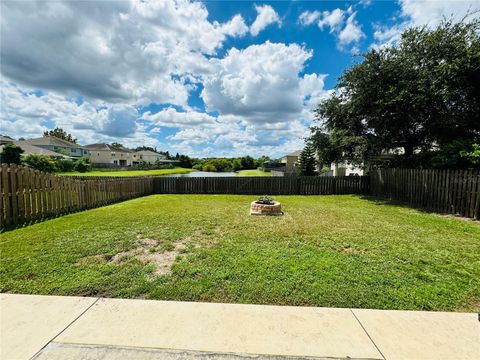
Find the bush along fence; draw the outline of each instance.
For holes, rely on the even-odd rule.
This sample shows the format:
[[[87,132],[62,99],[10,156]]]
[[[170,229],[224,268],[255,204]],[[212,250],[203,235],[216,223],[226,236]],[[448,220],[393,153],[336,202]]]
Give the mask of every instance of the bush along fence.
[[[415,169],[382,169],[370,171],[370,195],[385,197],[407,203],[415,207],[423,208],[435,212],[449,214],[453,214],[480,220],[480,171],[462,170],[437,170]]]
[[[47,174],[28,168],[20,166],[3,164],[0,168],[0,229],[21,224],[28,223],[47,218],[66,214],[81,210],[97,207],[141,196],[152,194],[153,190],[153,178],[149,177],[143,178],[96,178],[92,180],[84,180]]]
[[[1,165],[0,170],[0,228],[6,228],[56,216],[152,194],[239,194],[262,195],[312,195],[357,194],[371,195],[398,200],[414,206],[441,213],[447,213],[480,219],[480,172],[466,171],[391,169],[372,170],[370,176],[332,177],[97,177],[65,177],[52,175],[16,165]]]

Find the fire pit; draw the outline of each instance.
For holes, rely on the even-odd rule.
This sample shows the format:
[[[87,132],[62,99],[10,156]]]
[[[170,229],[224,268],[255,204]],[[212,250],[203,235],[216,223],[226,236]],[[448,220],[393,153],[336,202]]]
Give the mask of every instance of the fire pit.
[[[269,215],[276,216],[283,215],[280,202],[275,201],[271,198],[267,196],[264,196],[259,199],[251,203],[251,207],[250,212],[251,215]]]

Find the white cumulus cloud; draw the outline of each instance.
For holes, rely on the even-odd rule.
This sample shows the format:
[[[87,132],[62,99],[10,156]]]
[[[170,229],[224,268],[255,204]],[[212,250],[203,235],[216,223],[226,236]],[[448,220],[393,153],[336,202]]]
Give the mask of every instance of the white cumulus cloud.
[[[316,11],[306,11],[300,14],[298,21],[301,24],[306,26],[316,23],[320,30],[328,29],[330,33],[334,35],[337,39],[337,47],[342,50],[350,49],[352,51],[356,51],[358,44],[365,36],[361,28],[361,26],[355,18],[357,13],[353,11],[353,7],[350,6],[348,9],[344,10],[337,8],[331,11],[326,10],[322,12]]]
[[[476,0],[460,0],[450,1],[438,0],[434,1],[414,0],[399,0],[400,10],[399,18],[400,22],[390,26],[375,24],[375,30],[374,35],[375,43],[371,46],[376,48],[393,45],[397,43],[403,30],[409,27],[426,26],[431,27],[435,27],[444,19],[456,21],[461,21],[467,14],[471,14],[467,19],[472,19],[476,16],[478,18],[478,11],[480,11],[480,3]]]
[[[255,8],[257,12],[257,16],[255,20],[250,27],[250,32],[253,36],[257,36],[259,33],[269,25],[275,23],[281,25],[280,19],[276,11],[269,5],[257,6],[256,4]]]

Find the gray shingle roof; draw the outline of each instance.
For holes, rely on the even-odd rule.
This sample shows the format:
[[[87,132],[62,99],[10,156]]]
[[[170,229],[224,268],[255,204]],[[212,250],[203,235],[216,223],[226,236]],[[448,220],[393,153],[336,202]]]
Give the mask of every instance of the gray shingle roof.
[[[149,155],[160,156],[164,156],[164,155],[157,153],[153,151],[147,150],[143,150],[135,152],[135,154],[144,155]]]
[[[84,147],[78,144],[67,141],[53,136],[43,136],[43,137],[25,140],[27,142],[31,145],[38,146],[46,145],[57,146],[73,148],[84,148]]]
[[[2,144],[13,143],[14,139],[8,136],[4,135],[0,135],[0,144]]]
[[[55,157],[64,157],[68,158],[68,156],[46,149],[36,146],[30,144],[26,141],[18,141],[14,140],[13,144],[20,147],[25,151],[22,155],[32,154],[39,155],[43,155]],[[4,149],[3,148],[4,145],[0,145],[0,149]]]
[[[301,155],[299,154],[303,151],[302,150],[299,150],[295,151],[284,156],[290,156],[292,157],[296,156],[297,157]]]
[[[84,146],[89,150],[97,150],[121,152],[122,152],[128,153],[133,152],[127,148],[123,147],[114,147],[109,144],[103,143],[99,143],[95,144],[91,144]]]

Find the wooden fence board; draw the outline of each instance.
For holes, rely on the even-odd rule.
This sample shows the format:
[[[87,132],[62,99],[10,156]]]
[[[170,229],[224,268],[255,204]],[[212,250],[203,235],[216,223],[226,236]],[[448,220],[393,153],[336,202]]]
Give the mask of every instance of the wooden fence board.
[[[405,169],[380,169],[371,172],[370,181],[371,194],[377,196],[403,201],[411,205],[442,213],[450,213],[472,218],[478,219],[479,215],[479,211],[480,171],[453,170]]]

